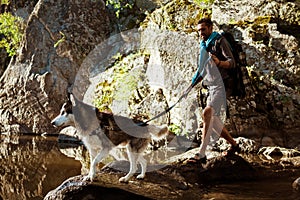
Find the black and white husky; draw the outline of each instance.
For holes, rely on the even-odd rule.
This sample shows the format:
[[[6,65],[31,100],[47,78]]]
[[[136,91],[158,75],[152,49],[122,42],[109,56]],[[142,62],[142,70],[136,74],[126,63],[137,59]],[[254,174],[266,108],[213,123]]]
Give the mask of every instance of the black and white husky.
[[[137,170],[137,164],[141,164],[141,173],[136,177],[142,180],[145,176],[147,165],[147,160],[143,157],[143,153],[152,138],[158,140],[167,135],[169,130],[166,126],[160,127],[152,125],[144,124],[140,121],[136,121],[125,117],[114,115],[111,113],[101,112],[96,108],[80,101],[71,94],[68,102],[64,103],[59,114],[52,122],[54,126],[59,127],[74,126],[77,130],[90,155],[90,168],[88,176],[84,179],[93,181],[96,174],[96,166],[103,158],[107,156],[112,149],[118,146],[126,147],[130,165],[129,173],[125,176],[119,179],[120,182],[128,182],[130,178],[134,175]]]

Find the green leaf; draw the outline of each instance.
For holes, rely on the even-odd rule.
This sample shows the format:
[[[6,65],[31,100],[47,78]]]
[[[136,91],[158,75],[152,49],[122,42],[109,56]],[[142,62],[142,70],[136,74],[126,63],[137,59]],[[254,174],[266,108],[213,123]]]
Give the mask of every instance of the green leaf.
[[[4,13],[0,15],[0,34],[4,37],[1,41],[0,44],[0,48],[5,48],[9,55],[10,56],[12,56],[16,54],[17,50],[19,47],[22,39],[23,33],[24,22],[23,22],[22,18],[14,16],[10,13]]]

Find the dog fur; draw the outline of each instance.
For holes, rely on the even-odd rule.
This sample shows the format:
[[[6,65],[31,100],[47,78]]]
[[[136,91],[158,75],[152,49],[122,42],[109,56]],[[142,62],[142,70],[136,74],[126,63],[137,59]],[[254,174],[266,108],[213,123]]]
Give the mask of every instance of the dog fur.
[[[128,182],[130,178],[134,175],[137,169],[137,164],[141,164],[141,173],[136,177],[139,179],[143,179],[147,170],[147,160],[143,157],[143,153],[152,139],[156,140],[160,139],[168,134],[168,129],[166,126],[160,127],[152,125],[144,124],[140,121],[130,119],[125,117],[114,115],[111,113],[101,112],[96,108],[80,101],[71,94],[68,102],[64,103],[59,114],[52,122],[53,126],[60,127],[72,126],[76,128],[79,133],[80,138],[83,142],[90,154],[90,168],[89,173],[84,179],[93,181],[96,174],[96,165],[105,157],[106,157],[113,148],[122,146],[126,148],[130,164],[130,168],[127,175],[119,179],[120,182]]]

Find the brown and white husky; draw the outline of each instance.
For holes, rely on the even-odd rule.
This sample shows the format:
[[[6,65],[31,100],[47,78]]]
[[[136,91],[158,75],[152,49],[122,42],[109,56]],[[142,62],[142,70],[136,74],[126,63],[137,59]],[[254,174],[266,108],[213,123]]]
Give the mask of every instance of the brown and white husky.
[[[122,146],[126,147],[130,165],[129,173],[125,176],[119,179],[120,182],[128,182],[130,178],[134,175],[137,170],[137,164],[141,164],[141,173],[136,177],[139,179],[143,179],[147,170],[147,161],[143,156],[144,151],[150,143],[151,139],[158,140],[162,138],[168,134],[168,129],[166,125],[162,127],[146,124],[140,121],[134,120],[126,117],[114,115],[111,113],[101,112],[96,108],[80,101],[71,94],[69,99],[62,107],[60,113],[52,122],[54,126],[59,127],[74,126],[77,130],[79,136],[89,152],[90,156],[90,168],[89,173],[84,179],[93,181],[96,174],[96,165],[105,157],[106,157],[113,148]]]

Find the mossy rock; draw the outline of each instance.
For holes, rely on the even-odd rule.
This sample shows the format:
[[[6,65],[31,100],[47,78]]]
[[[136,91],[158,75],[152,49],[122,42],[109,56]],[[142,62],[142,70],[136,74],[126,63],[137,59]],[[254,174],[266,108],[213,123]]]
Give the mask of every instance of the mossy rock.
[[[201,6],[197,5],[197,3],[191,2],[187,0],[175,0],[156,10],[146,18],[144,22],[142,23],[141,27],[145,28],[153,24],[157,26],[160,30],[181,31],[188,32],[192,32],[195,26],[200,19],[209,12],[206,11],[211,10],[211,3],[203,1],[203,5]]]

